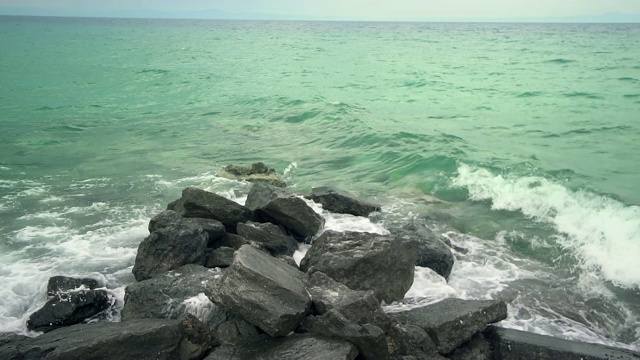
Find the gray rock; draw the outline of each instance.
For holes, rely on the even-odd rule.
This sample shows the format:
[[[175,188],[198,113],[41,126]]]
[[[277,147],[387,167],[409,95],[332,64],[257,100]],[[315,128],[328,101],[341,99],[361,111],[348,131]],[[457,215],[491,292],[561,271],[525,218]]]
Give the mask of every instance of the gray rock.
[[[470,340],[474,334],[484,329],[487,324],[498,322],[506,318],[507,314],[507,308],[505,303],[501,301],[488,300],[484,301],[449,298],[434,304],[401,312],[387,314],[391,319],[398,322],[414,325],[423,328],[432,339],[440,353],[445,355],[451,352],[464,343]]]
[[[426,267],[431,269],[446,279],[448,279],[455,261],[454,256],[450,249],[450,247],[443,242],[438,235],[421,224],[415,224],[411,223],[399,229],[391,229],[390,232],[416,238],[419,243],[418,250],[418,254],[416,262],[416,266]]]
[[[42,359],[53,360],[128,360],[132,359],[181,360],[202,359],[211,342],[211,335],[208,329],[196,319],[192,317],[185,317],[178,320],[139,319],[122,322],[100,322],[92,324],[80,324],[58,329],[37,337],[13,342],[0,346],[0,358],[11,360],[38,360]]]
[[[429,336],[422,328],[408,324],[399,324],[397,323],[392,325],[387,333],[387,341],[390,352],[393,357],[410,356],[414,356],[418,358],[437,358],[444,359],[438,352],[433,342]]]
[[[276,258],[293,267],[297,269],[298,269],[298,266],[292,256],[284,255],[280,255],[276,257]]]
[[[383,235],[355,232],[343,232],[327,231],[315,240],[300,265],[301,270],[312,273],[319,271],[355,290],[372,290],[379,300],[389,303],[402,299],[413,283],[416,256],[418,244],[411,239],[408,240],[389,235]]]
[[[60,292],[67,292],[78,288],[83,286],[87,289],[93,290],[99,287],[104,286],[98,280],[90,278],[76,278],[64,276],[54,276],[49,279],[47,287],[47,296],[51,297],[55,295]]]
[[[223,273],[218,269],[208,269],[200,265],[188,264],[159,276],[132,284],[125,288],[124,306],[121,312],[122,321],[128,321],[132,319],[151,318],[165,318],[174,319],[191,312],[195,315],[213,331],[223,322],[230,318],[230,313],[210,302],[204,294],[210,286],[221,281]],[[189,299],[197,299],[200,303],[198,309],[194,309]]]
[[[216,331],[216,337],[221,343],[238,344],[258,339],[259,335],[258,329],[253,325],[240,318],[236,317],[221,324]]]
[[[236,251],[233,263],[228,269],[219,287],[212,289],[207,293],[213,302],[218,302],[221,306],[255,325],[271,336],[284,336],[292,332],[308,313],[311,305],[311,300],[305,286],[305,274],[277,259],[272,257],[265,253],[250,246],[246,245]]]
[[[201,218],[214,219],[222,222],[229,232],[235,233],[236,225],[238,223],[250,221],[253,217],[251,210],[237,203],[222,196],[196,188],[189,187],[182,190],[182,206],[184,209],[183,216],[190,218]]]
[[[8,344],[19,342],[21,341],[30,339],[30,337],[25,336],[16,334],[14,333],[0,333],[0,348]]]
[[[210,242],[209,247],[215,249],[221,247],[227,247],[232,248],[236,250],[240,248],[242,245],[246,245],[250,243],[248,240],[239,235],[230,233],[226,233],[223,237],[212,244]]]
[[[477,333],[477,334],[473,336],[471,340],[455,350],[447,356],[451,360],[494,360],[494,355],[492,351],[491,346],[484,338],[481,333]]]
[[[43,307],[32,314],[27,321],[27,329],[34,331],[39,331],[48,332],[61,327],[77,324],[107,309],[110,305],[110,300],[106,290],[80,290],[78,291],[70,291],[66,293],[57,293],[54,298],[50,299]]]
[[[245,206],[251,210],[254,211],[264,207],[271,201],[277,198],[285,198],[291,196],[286,190],[276,187],[265,184],[257,183],[253,185],[248,194],[245,202]]]
[[[298,242],[278,226],[270,223],[264,223],[249,222],[237,224],[237,230],[238,234],[248,240],[260,244],[262,248],[267,249],[273,256],[283,255],[287,255],[291,256],[298,249]]]
[[[526,360],[530,359],[543,360],[553,360],[557,359],[570,360],[607,360],[611,359],[626,360],[640,360],[640,353],[625,349],[619,349],[603,345],[584,343],[510,329],[501,328],[496,326],[490,326],[482,333],[496,351],[495,358],[503,360]]]
[[[323,205],[324,209],[332,212],[348,214],[366,217],[372,212],[376,211],[380,211],[380,206],[378,205],[363,201],[356,198],[352,195],[346,192],[330,187],[320,187],[316,188],[313,188],[310,193],[303,195],[305,197]]]
[[[207,255],[206,251],[208,242],[208,234],[199,226],[191,224],[184,224],[179,228],[167,227],[157,229],[141,242],[138,248],[134,266],[132,271],[137,281],[145,280],[177,268],[186,264],[193,264],[204,265]]]
[[[286,183],[277,175],[274,169],[268,167],[261,162],[252,164],[250,167],[235,165],[228,165],[219,172],[218,176],[233,179],[242,180],[255,183],[263,183],[278,187],[286,187]]]
[[[358,354],[358,352],[354,345],[346,341],[337,339],[329,339],[308,334],[295,334],[281,338],[273,338],[257,340],[239,345],[223,345],[215,350],[203,360],[330,360],[354,360]]]
[[[218,240],[224,236],[226,232],[224,225],[219,221],[213,219],[197,218],[185,218],[179,213],[171,210],[167,210],[153,217],[149,223],[149,231],[150,233],[162,228],[172,227],[173,228],[187,228],[200,227],[208,234],[209,246],[214,242]]]
[[[276,198],[263,207],[259,209],[261,213],[265,214],[269,219],[273,219],[276,223],[284,226],[295,235],[304,239],[312,237],[321,229],[324,224],[324,218],[307,205],[303,199],[296,197],[288,197],[286,198]]]
[[[219,247],[212,252],[207,259],[205,266],[209,268],[222,267],[226,267],[230,266],[233,260],[233,257],[236,250],[234,248],[224,247]]]

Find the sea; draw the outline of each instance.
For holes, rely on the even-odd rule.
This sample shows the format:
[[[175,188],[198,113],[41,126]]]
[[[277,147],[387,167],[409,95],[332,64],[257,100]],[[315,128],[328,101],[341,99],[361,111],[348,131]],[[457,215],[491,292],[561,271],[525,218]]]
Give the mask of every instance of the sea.
[[[427,228],[451,242],[456,261],[448,282],[427,268],[416,268],[414,284],[403,301],[385,305],[386,311],[397,311],[450,297],[507,300],[509,316],[499,326],[588,342],[640,350],[640,24],[332,22],[0,17],[0,331],[27,334],[26,318],[45,303],[47,278],[55,275],[88,276],[102,280],[114,298],[114,310],[105,320],[118,321],[125,287],[134,281],[131,271],[139,242],[148,235],[147,222],[191,185],[243,202],[251,184],[216,176],[223,166],[263,162],[274,169],[298,194],[318,186],[333,186],[383,206],[368,218],[331,214],[314,205],[327,219],[326,229],[381,232],[409,224]]]

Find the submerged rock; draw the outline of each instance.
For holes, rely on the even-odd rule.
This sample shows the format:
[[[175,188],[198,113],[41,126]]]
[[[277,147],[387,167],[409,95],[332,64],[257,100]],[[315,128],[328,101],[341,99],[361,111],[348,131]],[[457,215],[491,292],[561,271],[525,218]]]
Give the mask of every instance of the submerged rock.
[[[31,314],[27,322],[27,329],[34,331],[40,331],[47,332],[58,328],[81,323],[83,321],[107,309],[110,305],[110,301],[106,290],[81,290],[62,293],[57,293],[54,298],[50,299],[42,308]]]
[[[229,165],[223,168],[218,174],[218,176],[233,179],[242,180],[255,183],[263,183],[278,187],[286,187],[286,183],[277,175],[275,170],[267,167],[264,163],[258,162],[249,166],[233,165]]]
[[[303,195],[307,198],[323,205],[324,209],[332,212],[348,214],[366,217],[372,212],[376,211],[380,211],[380,206],[375,204],[369,203],[358,199],[354,196],[346,192],[330,187],[320,187],[316,188],[313,188],[310,193]]]

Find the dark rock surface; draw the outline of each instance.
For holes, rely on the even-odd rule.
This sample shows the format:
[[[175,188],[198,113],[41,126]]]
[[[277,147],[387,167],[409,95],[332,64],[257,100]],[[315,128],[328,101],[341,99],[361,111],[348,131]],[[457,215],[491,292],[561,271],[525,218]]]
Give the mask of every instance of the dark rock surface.
[[[237,203],[222,196],[196,188],[189,187],[182,190],[182,198],[183,216],[186,217],[214,219],[222,222],[229,232],[235,233],[236,224],[252,220],[253,214],[251,210]]]
[[[298,242],[278,226],[271,223],[264,223],[249,222],[237,224],[237,230],[238,234],[248,240],[260,244],[262,248],[267,249],[273,256],[283,255],[287,255],[291,256],[298,249]]]
[[[358,199],[354,196],[346,192],[330,187],[320,187],[316,188],[313,188],[310,193],[303,195],[305,197],[323,205],[323,209],[337,213],[351,214],[351,215],[367,217],[371,212],[380,211],[380,206],[375,204],[369,203]]]
[[[279,178],[274,169],[267,167],[262,161],[249,166],[233,165],[229,165],[222,169],[218,175],[224,177],[232,179],[243,180],[255,183],[263,183],[278,187],[286,187],[286,183],[281,179]]]
[[[264,207],[271,201],[277,198],[285,198],[291,196],[286,190],[276,187],[271,186],[266,184],[257,183],[253,185],[248,194],[245,202],[245,206],[251,210],[254,211]]]
[[[244,343],[250,341],[257,340],[260,336],[257,328],[253,325],[238,317],[236,317],[223,323],[217,328],[216,335],[217,340],[222,343],[237,344]]]
[[[226,267],[230,266],[233,260],[234,252],[235,254],[236,249],[228,247],[220,247],[212,251],[212,252],[208,257],[205,266],[209,268],[222,267]]]
[[[149,223],[149,232],[151,233],[159,229],[169,227],[178,229],[181,228],[189,228],[200,227],[208,234],[209,244],[211,247],[211,244],[224,236],[226,231],[224,225],[219,221],[213,219],[197,218],[185,218],[179,213],[171,210],[167,210],[152,218]]]
[[[302,270],[311,273],[319,271],[355,290],[372,290],[380,301],[391,302],[402,299],[413,283],[416,256],[418,243],[414,241],[408,241],[394,236],[355,232],[344,232],[326,231],[313,242],[312,246],[302,260],[300,266]]]
[[[47,296],[54,296],[60,292],[67,292],[78,288],[83,286],[87,289],[93,290],[99,287],[103,286],[98,280],[90,278],[76,278],[64,276],[54,276],[49,279],[47,286]]]
[[[392,325],[387,333],[387,341],[390,352],[393,357],[408,356],[414,356],[418,358],[425,358],[427,357],[439,359],[438,358],[444,359],[437,351],[435,345],[427,333],[421,328],[414,325],[397,323]]]
[[[438,235],[421,224],[410,223],[398,229],[391,229],[390,232],[405,236],[416,238],[419,243],[418,250],[418,255],[416,261],[416,266],[427,267],[433,270],[446,279],[448,279],[455,261],[455,258],[448,245],[443,242]]]
[[[477,333],[477,334],[473,336],[471,340],[455,350],[447,356],[451,360],[494,360],[494,355],[491,348],[491,344],[483,337],[481,333]]]
[[[305,286],[305,274],[281,261],[265,253],[250,246],[246,245],[236,251],[233,262],[222,279],[220,286],[210,289],[207,294],[211,300],[255,325],[271,336],[284,336],[292,332],[308,313],[311,306],[311,300]]]
[[[81,290],[79,291],[72,291],[65,293],[57,293],[55,297],[51,299],[41,308],[32,314],[27,321],[27,329],[34,331],[39,331],[48,332],[58,328],[80,323],[86,319],[98,314],[107,309],[110,305],[110,300],[106,290]]]
[[[357,349],[350,343],[343,340],[335,339],[329,339],[308,334],[296,334],[281,338],[277,338],[263,339],[238,345],[224,345],[218,348],[203,360],[321,360],[354,360],[358,354]]]
[[[628,350],[610,347],[602,345],[585,343],[561,339],[547,336],[494,326],[489,326],[483,333],[494,349],[494,358],[504,360],[554,360],[558,359],[567,360],[636,360],[640,359],[640,353]]]
[[[284,226],[295,235],[305,239],[314,236],[321,228],[324,224],[324,219],[310,207],[306,203],[303,199],[296,197],[289,197],[285,198],[277,198],[271,201],[259,210],[269,218],[274,219],[276,223]]]
[[[401,312],[387,314],[391,319],[398,322],[418,326],[425,330],[432,339],[440,353],[445,355],[451,352],[472,338],[474,334],[484,329],[486,325],[500,321],[507,317],[507,308],[505,302],[490,300],[466,300],[450,298],[428,306]]]
[[[212,245],[210,242],[209,246],[214,249],[221,247],[227,247],[232,248],[236,250],[240,248],[243,244],[244,245],[250,244],[248,240],[239,235],[230,233],[226,233],[222,238],[216,241]]]
[[[208,329],[196,319],[192,317],[185,317],[177,320],[140,319],[117,323],[111,322],[101,322],[93,324],[80,324],[54,330],[38,337],[14,341],[0,346],[0,359],[13,360],[118,360],[143,359],[166,360],[182,360],[201,359],[211,342],[211,335]]]
[[[208,242],[208,234],[199,226],[191,224],[179,228],[167,227],[157,229],[142,241],[138,248],[134,266],[132,271],[137,281],[145,280],[177,268],[186,264],[193,264],[204,265],[207,255],[206,251]]]

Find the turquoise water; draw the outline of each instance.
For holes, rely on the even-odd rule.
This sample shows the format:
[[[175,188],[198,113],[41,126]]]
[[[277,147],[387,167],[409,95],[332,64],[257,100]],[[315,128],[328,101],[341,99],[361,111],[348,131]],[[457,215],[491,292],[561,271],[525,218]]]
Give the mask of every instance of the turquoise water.
[[[497,297],[511,299],[510,317],[503,325],[554,335],[639,348],[640,274],[640,24],[517,24],[270,22],[0,17],[0,265],[0,330],[23,332],[25,317],[41,305],[47,277],[61,273],[103,276],[116,293],[134,279],[129,275],[137,246],[146,233],[146,222],[186,186],[199,186],[240,199],[248,186],[215,177],[221,166],[262,161],[279,171],[293,188],[302,192],[314,186],[333,185],[382,203],[384,211],[372,219],[382,227],[413,220],[443,232],[467,252],[456,253],[457,263],[448,285],[427,275],[421,285],[438,293],[472,298]]]

